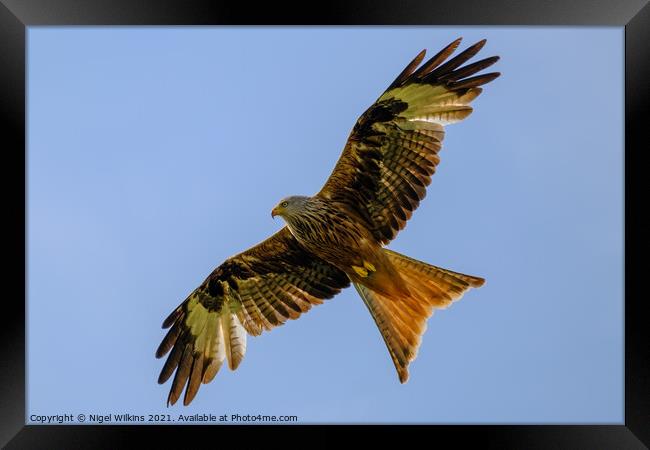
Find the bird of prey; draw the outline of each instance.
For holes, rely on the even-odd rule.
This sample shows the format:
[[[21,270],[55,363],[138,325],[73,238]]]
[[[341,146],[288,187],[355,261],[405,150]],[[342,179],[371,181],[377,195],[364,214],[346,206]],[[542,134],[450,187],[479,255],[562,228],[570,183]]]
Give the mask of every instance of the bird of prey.
[[[171,350],[157,381],[163,384],[175,373],[167,401],[173,405],[185,389],[183,404],[188,405],[194,398],[201,384],[212,381],[225,359],[231,371],[237,369],[245,354],[247,333],[256,336],[304,313],[352,284],[369,310],[384,340],[402,383],[408,381],[408,365],[416,356],[427,321],[435,309],[446,308],[467,290],[481,286],[485,279],[434,266],[384,248],[403,228],[423,198],[436,168],[446,125],[463,120],[473,111],[470,104],[482,91],[481,86],[500,76],[498,72],[475,75],[500,59],[496,55],[464,66],[486,43],[483,39],[447,61],[461,42],[458,38],[420,66],[426,50],[419,53],[356,122],[336,166],[320,191],[313,196],[290,196],[280,201],[271,213],[285,220],[286,226],[263,242],[224,261],[164,320],[163,328],[171,327],[157,349],[156,357],[161,358]]]

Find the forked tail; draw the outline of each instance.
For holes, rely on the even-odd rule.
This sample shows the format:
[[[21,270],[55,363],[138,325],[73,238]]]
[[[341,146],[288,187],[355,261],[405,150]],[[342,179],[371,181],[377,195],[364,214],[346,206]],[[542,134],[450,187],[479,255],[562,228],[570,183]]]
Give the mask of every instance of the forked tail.
[[[401,383],[405,383],[409,378],[408,365],[416,358],[422,335],[426,329],[426,321],[432,315],[434,310],[448,307],[454,301],[460,299],[467,289],[482,286],[485,280],[479,277],[470,276],[427,264],[384,248],[383,251],[405,282],[411,294],[399,296],[386,296],[357,283],[353,283],[373,317],[387,346],[397,371]]]

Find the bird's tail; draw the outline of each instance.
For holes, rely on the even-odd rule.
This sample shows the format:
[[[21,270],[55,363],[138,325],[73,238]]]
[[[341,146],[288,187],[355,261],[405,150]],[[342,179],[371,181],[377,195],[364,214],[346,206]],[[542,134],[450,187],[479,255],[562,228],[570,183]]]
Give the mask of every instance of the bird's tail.
[[[467,275],[430,265],[389,250],[382,249],[407,286],[409,294],[387,296],[358,283],[353,283],[368,308],[382,335],[398,373],[400,382],[405,383],[409,378],[408,365],[416,358],[422,335],[426,329],[426,321],[432,315],[434,310],[448,307],[454,301],[460,299],[466,290],[472,287],[480,287],[484,282],[483,278]]]

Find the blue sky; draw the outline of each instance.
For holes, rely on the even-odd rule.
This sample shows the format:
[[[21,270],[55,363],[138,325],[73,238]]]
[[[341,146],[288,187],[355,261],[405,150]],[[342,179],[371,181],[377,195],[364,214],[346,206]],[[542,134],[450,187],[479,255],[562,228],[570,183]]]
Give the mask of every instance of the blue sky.
[[[211,28],[85,28],[29,27],[28,32],[28,149],[27,153],[28,289],[28,414],[172,414],[184,413],[298,415],[300,423],[623,423],[623,28],[495,27]],[[438,266],[485,277],[487,284],[431,318],[408,383],[401,386],[376,326],[353,288],[284,326],[249,340],[246,357],[235,373],[224,368],[211,384],[204,385],[190,407],[164,405],[169,386],[155,383],[163,361],[153,357],[164,332],[161,322],[222,260],[262,240],[283,225],[270,217],[270,210],[284,195],[316,193],[333,168],[353,123],[422,48],[433,54],[457,37],[465,37],[461,48],[487,37],[481,56],[499,55],[500,78],[486,86],[468,120],[447,127],[440,165],[421,206],[390,248]]]

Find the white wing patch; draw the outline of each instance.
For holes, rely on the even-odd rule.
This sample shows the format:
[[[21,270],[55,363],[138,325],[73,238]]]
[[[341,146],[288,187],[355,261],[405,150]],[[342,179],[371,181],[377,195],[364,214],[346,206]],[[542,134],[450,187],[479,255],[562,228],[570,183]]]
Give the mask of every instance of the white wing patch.
[[[235,313],[231,311],[227,304],[228,303],[224,303],[221,313],[221,325],[222,339],[225,345],[225,353],[230,369],[235,370],[238,366],[246,353],[246,331]]]
[[[473,109],[469,104],[482,92],[482,88],[472,88],[460,96],[458,92],[447,90],[443,85],[409,84],[409,85],[391,90],[382,95],[379,100],[385,100],[391,98],[398,99],[407,103],[409,107],[399,115],[410,122],[436,123],[444,126],[461,121],[471,114]]]

